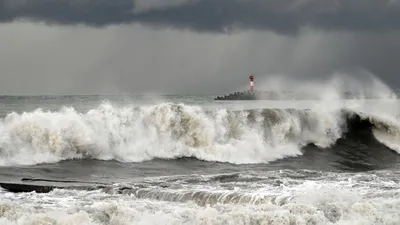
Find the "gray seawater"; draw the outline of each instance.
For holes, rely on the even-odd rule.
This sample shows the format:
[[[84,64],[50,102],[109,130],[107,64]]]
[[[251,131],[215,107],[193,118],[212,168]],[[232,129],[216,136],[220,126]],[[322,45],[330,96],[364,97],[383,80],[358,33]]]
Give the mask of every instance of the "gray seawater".
[[[14,193],[0,189],[0,224],[400,224],[400,156],[400,124],[397,119],[399,102],[395,100],[266,101],[213,101],[213,96],[2,96],[0,100],[0,182],[18,183],[27,178],[29,183],[61,186],[48,193]]]

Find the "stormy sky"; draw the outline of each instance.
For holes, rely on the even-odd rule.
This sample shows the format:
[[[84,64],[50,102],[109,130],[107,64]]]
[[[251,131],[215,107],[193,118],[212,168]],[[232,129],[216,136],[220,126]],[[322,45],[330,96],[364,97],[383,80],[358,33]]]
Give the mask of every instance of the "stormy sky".
[[[400,87],[400,62],[400,0],[162,0],[0,0],[0,65],[1,71],[0,94],[86,94],[151,93],[221,94],[246,87],[249,73],[255,74],[257,81],[274,76],[279,76],[294,80],[328,80],[333,74],[342,73],[362,80],[365,73],[354,72],[360,70],[367,71],[394,88]]]

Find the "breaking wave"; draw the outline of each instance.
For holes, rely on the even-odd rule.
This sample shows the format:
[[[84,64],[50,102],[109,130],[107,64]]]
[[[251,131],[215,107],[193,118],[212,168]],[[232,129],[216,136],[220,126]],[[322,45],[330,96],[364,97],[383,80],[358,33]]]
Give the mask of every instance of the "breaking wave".
[[[367,123],[372,130],[374,137],[393,150],[400,150],[400,124],[393,118],[384,118],[342,109],[331,110],[320,108],[303,110],[293,109],[230,110],[226,109],[206,110],[199,106],[169,103],[165,103],[149,106],[132,106],[118,107],[108,103],[103,103],[97,108],[81,113],[72,108],[64,108],[59,111],[44,111],[40,109],[30,112],[9,114],[0,120],[0,165],[33,165],[43,163],[52,163],[64,160],[86,158],[104,160],[115,160],[123,162],[139,162],[158,158],[169,159],[192,157],[201,160],[242,164],[267,163],[281,158],[297,156],[302,154],[301,148],[310,144],[323,148],[334,145],[338,139],[343,138],[355,129],[365,129],[360,125]]]

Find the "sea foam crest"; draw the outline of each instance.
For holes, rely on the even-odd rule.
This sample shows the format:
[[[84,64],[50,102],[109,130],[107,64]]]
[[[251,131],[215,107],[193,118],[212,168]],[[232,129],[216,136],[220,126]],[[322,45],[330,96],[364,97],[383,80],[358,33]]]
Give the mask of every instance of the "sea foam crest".
[[[267,110],[242,110],[232,111],[225,109],[216,109],[206,112],[202,107],[182,104],[165,103],[148,106],[130,106],[118,107],[108,103],[103,103],[96,108],[83,113],[78,112],[73,108],[64,108],[59,111],[44,111],[40,109],[30,112],[9,114],[0,121],[0,165],[30,165],[42,163],[50,163],[70,159],[90,158],[104,160],[116,160],[124,162],[139,162],[156,158],[171,159],[182,157],[194,157],[201,160],[236,163],[263,163],[290,156],[295,156],[301,154],[300,147],[308,143],[313,143],[321,147],[326,147],[332,144],[343,134],[343,122],[337,111],[320,109],[308,111],[273,109]]]

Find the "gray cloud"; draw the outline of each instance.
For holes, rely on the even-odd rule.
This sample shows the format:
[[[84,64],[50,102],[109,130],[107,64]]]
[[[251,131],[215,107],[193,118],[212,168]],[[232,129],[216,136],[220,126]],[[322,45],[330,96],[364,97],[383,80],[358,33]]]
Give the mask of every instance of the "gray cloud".
[[[218,94],[230,92],[240,88],[248,88],[248,75],[253,72],[256,76],[256,88],[260,87],[260,81],[276,74],[295,80],[326,80],[336,72],[348,72],[349,76],[365,79],[363,74],[353,73],[354,69],[360,68],[368,70],[395,88],[400,86],[399,72],[400,68],[398,61],[400,57],[400,31],[368,34],[345,32],[323,32],[310,29],[296,36],[279,35],[273,32],[243,32],[230,35],[217,35],[213,33],[201,33],[169,29],[152,29],[139,25],[126,25],[112,26],[99,29],[77,26],[49,26],[39,23],[15,22],[0,25],[0,65],[1,71],[0,94],[107,94],[156,92],[176,94]]]
[[[398,61],[400,55],[400,1],[396,0],[56,0],[0,0],[0,63],[1,73],[0,92],[7,94],[97,94],[159,92],[166,93],[211,93],[218,94],[232,91],[238,88],[247,88],[249,74],[254,73],[258,81],[276,74],[295,80],[325,80],[336,72],[344,72],[362,80],[366,73],[353,72],[359,69],[364,69],[374,74],[394,88],[400,87],[400,65]],[[220,33],[243,29],[247,32],[234,32],[228,36]],[[154,27],[180,28],[176,29],[151,29]]]
[[[0,21],[6,22],[23,19],[45,22],[51,24],[57,24],[72,25],[81,24],[98,27],[116,24],[139,23],[155,26],[161,26],[212,32],[225,32],[241,28],[246,29],[253,29],[270,30],[280,33],[295,33],[303,27],[311,27],[330,30],[386,31],[396,30],[400,28],[400,2],[393,0],[252,0],[98,0],[94,1],[90,0],[0,0]]]

